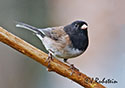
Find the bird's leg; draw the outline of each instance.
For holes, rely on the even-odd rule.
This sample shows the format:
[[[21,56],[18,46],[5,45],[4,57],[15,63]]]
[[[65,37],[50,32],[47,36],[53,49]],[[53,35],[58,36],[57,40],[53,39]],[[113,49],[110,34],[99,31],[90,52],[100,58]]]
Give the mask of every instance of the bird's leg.
[[[70,75],[72,75],[76,69],[78,71],[80,70],[78,69],[73,65],[75,64],[71,64],[67,61],[69,59],[64,59],[64,62],[68,64],[69,66],[70,64],[70,69],[69,70],[71,69],[72,71]]]
[[[51,53],[49,53],[47,58],[45,62],[48,62],[48,67],[50,65],[50,61],[54,58],[53,57]]]

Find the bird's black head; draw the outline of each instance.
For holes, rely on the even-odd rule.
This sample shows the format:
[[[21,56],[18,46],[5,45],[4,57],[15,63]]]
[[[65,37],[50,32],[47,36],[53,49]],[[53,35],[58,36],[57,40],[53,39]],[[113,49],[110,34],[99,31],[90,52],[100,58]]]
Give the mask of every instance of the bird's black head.
[[[70,24],[73,30],[77,30],[75,31],[79,30],[82,31],[80,30],[84,31],[87,30],[88,26],[88,24],[86,22],[82,21],[75,21],[71,24]]]
[[[72,42],[74,48],[81,50],[86,50],[86,49],[88,45],[88,31],[87,33],[88,24],[86,22],[82,21],[74,21],[74,22],[64,27],[64,31],[69,35],[70,39]]]
[[[74,34],[78,35],[79,34],[83,34],[87,35],[88,33],[87,34],[88,24],[84,21],[75,21],[70,24],[64,27],[64,30],[69,34]]]
[[[82,33],[87,35],[88,24],[84,21],[75,21],[70,24],[64,27],[64,30],[67,32],[74,34],[74,33],[77,34],[77,33],[80,34]]]

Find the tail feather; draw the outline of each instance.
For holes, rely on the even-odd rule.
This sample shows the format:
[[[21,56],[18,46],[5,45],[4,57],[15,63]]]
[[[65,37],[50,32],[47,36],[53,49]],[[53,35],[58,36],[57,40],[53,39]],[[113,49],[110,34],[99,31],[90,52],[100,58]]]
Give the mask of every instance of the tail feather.
[[[38,30],[38,28],[32,26],[21,22],[17,22],[16,27],[23,28],[27,29],[37,34],[40,34],[43,38],[45,35],[43,33]]]

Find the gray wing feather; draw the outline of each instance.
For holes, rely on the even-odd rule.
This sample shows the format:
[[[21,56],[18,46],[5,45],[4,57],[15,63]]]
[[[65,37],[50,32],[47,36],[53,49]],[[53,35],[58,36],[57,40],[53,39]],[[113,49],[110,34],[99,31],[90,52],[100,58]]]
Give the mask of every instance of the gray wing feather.
[[[42,28],[44,29],[37,28],[27,24],[21,22],[17,22],[16,27],[23,28],[27,29],[37,34],[38,35],[42,36],[42,37],[46,36],[51,38],[55,40],[58,40],[61,36],[65,34],[65,33],[62,26],[58,27],[46,28]]]

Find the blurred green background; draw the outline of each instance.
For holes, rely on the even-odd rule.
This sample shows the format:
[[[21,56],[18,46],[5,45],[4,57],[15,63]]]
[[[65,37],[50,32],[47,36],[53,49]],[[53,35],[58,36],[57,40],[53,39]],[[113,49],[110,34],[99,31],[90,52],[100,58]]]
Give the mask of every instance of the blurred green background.
[[[15,21],[18,21],[27,23],[40,28],[64,25],[70,23],[75,20],[84,20],[88,22],[89,26],[89,37],[90,43],[88,48],[86,52],[82,55],[69,61],[69,62],[74,63],[76,67],[77,67],[84,73],[91,77],[98,77],[101,79],[105,77],[107,79],[113,79],[119,82],[116,84],[102,84],[109,88],[125,88],[124,82],[125,76],[125,39],[124,41],[125,35],[125,11],[124,0],[0,0],[0,26],[5,28],[12,33],[16,35],[33,45],[40,49],[45,51],[40,40],[29,31],[24,29],[20,29],[15,27]],[[82,88],[81,86],[64,77],[60,76],[55,73],[50,73],[45,70],[47,69],[35,61],[0,42],[0,88]]]

